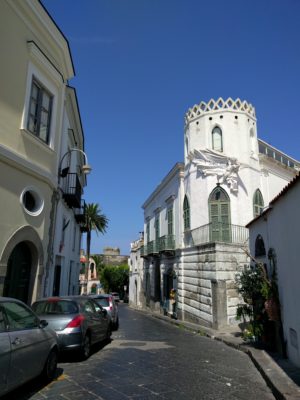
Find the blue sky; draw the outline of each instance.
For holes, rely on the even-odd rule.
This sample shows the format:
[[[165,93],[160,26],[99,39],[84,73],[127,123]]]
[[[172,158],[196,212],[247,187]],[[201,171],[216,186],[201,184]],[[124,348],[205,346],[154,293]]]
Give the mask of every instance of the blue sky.
[[[89,162],[93,167],[84,196],[87,202],[98,202],[110,221],[107,233],[103,236],[93,235],[92,252],[101,253],[105,246],[120,247],[122,254],[129,254],[131,241],[136,240],[143,227],[142,204],[176,162],[183,161],[183,138],[184,116],[188,109],[203,100],[232,97],[246,100],[254,105],[258,121],[258,136],[296,159],[300,159],[300,135],[298,118],[300,114],[300,0],[254,0],[247,2],[236,0],[107,0],[43,0],[44,5],[69,41],[76,72],[76,76],[70,83],[77,91],[85,135],[85,148]]]

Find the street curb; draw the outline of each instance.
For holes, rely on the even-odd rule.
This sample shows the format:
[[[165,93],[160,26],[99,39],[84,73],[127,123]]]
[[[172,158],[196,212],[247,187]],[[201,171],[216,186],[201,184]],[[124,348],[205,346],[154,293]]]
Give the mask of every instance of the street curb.
[[[186,330],[197,333],[203,336],[222,342],[228,346],[232,347],[247,354],[271,390],[274,396],[278,400],[300,400],[300,388],[272,358],[268,353],[263,350],[254,348],[242,343],[238,343],[238,340],[234,341],[232,338],[226,337],[226,335],[207,327],[185,322],[180,320],[172,319],[168,317],[139,309],[131,307],[135,310],[174,325],[178,327],[182,327]]]

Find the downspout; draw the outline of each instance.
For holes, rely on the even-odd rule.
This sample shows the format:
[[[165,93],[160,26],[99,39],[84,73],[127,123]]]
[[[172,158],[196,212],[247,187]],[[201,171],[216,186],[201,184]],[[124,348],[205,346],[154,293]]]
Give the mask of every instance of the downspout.
[[[49,294],[48,290],[50,270],[53,265],[54,253],[54,242],[56,222],[57,210],[58,203],[60,198],[59,191],[55,189],[54,189],[52,194],[51,201],[52,206],[51,207],[50,217],[49,234],[49,239],[47,249],[47,259],[46,263],[44,283],[43,292],[43,297],[47,297]]]

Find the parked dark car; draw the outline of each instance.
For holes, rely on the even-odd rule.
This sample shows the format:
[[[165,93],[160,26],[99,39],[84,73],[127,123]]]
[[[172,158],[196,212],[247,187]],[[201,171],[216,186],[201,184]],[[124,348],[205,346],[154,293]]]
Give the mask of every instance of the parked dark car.
[[[3,395],[41,374],[45,381],[49,381],[53,379],[56,372],[58,356],[58,347],[57,338],[55,332],[47,326],[47,322],[38,318],[27,305],[16,299],[5,297],[0,297],[0,396]]]
[[[92,298],[107,311],[108,315],[110,316],[111,324],[112,329],[117,330],[119,326],[118,306],[113,297],[112,294],[100,294],[96,295],[90,295],[91,299]]]
[[[54,329],[57,333],[59,346],[61,351],[78,350],[82,359],[87,359],[90,355],[92,345],[100,341],[109,340],[111,333],[110,319],[106,311],[91,298],[84,296],[65,296],[61,297],[52,297],[39,300],[32,305],[33,310],[42,318],[48,321],[50,327]]]

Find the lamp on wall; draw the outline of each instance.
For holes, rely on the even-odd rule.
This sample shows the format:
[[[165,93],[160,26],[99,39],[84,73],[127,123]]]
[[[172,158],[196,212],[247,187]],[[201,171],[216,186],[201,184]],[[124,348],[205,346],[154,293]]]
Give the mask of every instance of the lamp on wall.
[[[81,172],[86,175],[90,173],[92,169],[90,165],[88,163],[87,156],[85,152],[83,150],[75,148],[70,148],[63,156],[59,164],[58,174],[59,178],[62,177],[66,177],[69,171],[69,166],[65,168],[62,169],[62,164],[65,157],[75,151],[82,153],[84,156],[85,162],[81,167]]]

